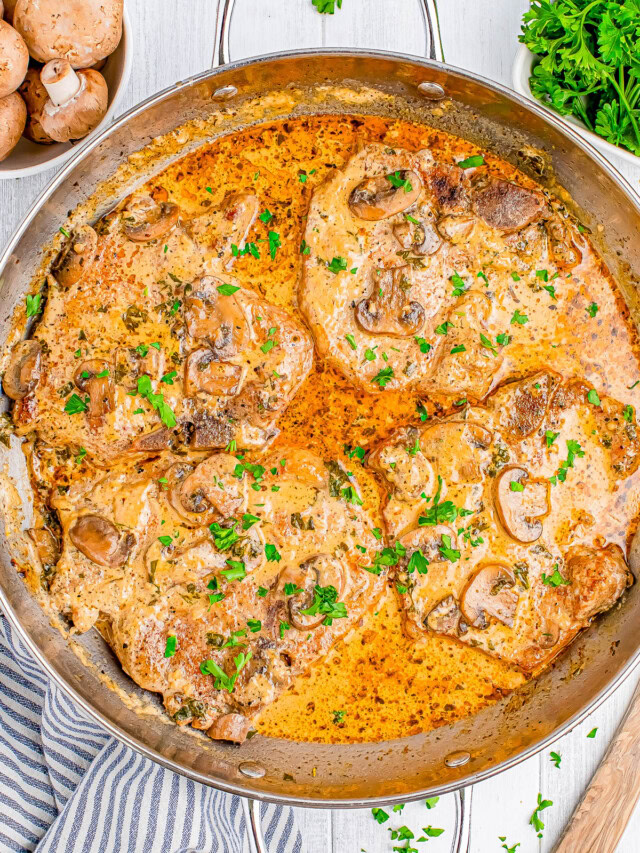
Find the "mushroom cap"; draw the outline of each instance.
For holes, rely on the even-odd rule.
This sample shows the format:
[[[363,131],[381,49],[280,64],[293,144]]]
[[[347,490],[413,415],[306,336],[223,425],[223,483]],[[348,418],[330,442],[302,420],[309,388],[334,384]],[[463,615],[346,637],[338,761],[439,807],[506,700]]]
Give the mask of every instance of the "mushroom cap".
[[[492,617],[509,627],[513,626],[519,595],[514,589],[515,579],[509,568],[498,564],[489,564],[479,569],[469,580],[462,593],[460,601],[460,608],[467,624],[484,630],[488,625],[488,617]]]
[[[0,99],[13,92],[18,88],[24,79],[27,71],[29,60],[29,55],[26,44],[20,34],[6,22],[0,19]]]
[[[24,39],[32,57],[42,63],[58,58],[68,60],[74,68],[85,68],[108,56],[116,49],[122,34],[123,0],[65,0],[63,7],[58,0],[17,0],[12,23]]]
[[[43,131],[40,121],[41,113],[48,98],[48,94],[40,79],[40,69],[31,66],[27,71],[24,79],[18,90],[25,102],[28,115],[24,136],[34,142],[41,144],[51,144],[55,141]]]
[[[66,142],[70,140],[83,138],[97,126],[105,115],[108,104],[108,89],[104,79],[100,73],[91,69],[87,69],[76,72],[81,79],[81,86],[78,92],[67,102],[57,106],[49,99],[45,105],[40,119],[43,130],[53,139],[58,142]]]
[[[53,272],[58,283],[64,287],[69,287],[79,282],[94,263],[98,239],[95,231],[90,225],[82,225],[75,230],[63,248],[54,265]]]
[[[120,534],[116,526],[109,520],[97,514],[85,514],[77,518],[69,530],[69,536],[74,546],[93,562],[99,565],[107,567],[119,567],[125,563],[135,542],[135,537],[131,533]]]
[[[13,400],[21,399],[31,392],[36,386],[40,378],[41,360],[41,345],[36,339],[20,340],[13,348],[2,381],[3,392]]]
[[[398,170],[397,172],[364,179],[351,192],[348,203],[353,214],[359,218],[368,221],[377,221],[388,218],[412,206],[418,199],[422,191],[422,183],[417,173],[410,170]]]
[[[549,513],[549,482],[530,479],[527,470],[518,466],[509,466],[501,471],[495,481],[495,503],[501,523],[509,535],[517,541],[524,543],[534,542],[543,534],[543,519]]]
[[[123,223],[123,230],[127,238],[135,242],[145,242],[165,236],[176,224],[179,218],[180,210],[178,206],[170,202],[164,202],[156,203],[151,197],[140,199],[137,203],[128,208]]]
[[[27,110],[23,99],[16,91],[0,99],[0,161],[4,160],[10,153],[19,141],[25,126],[27,118]]]

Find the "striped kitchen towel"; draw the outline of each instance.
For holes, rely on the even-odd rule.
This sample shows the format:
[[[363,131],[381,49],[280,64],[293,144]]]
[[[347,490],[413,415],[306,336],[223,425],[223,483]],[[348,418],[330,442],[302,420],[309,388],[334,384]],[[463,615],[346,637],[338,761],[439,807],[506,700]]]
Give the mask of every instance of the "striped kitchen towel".
[[[207,787],[168,771],[123,745],[85,715],[61,690],[49,682],[0,612],[0,850],[45,853],[215,853],[247,853],[250,849],[241,799]],[[269,853],[302,853],[302,840],[290,808],[262,805],[262,821]]]

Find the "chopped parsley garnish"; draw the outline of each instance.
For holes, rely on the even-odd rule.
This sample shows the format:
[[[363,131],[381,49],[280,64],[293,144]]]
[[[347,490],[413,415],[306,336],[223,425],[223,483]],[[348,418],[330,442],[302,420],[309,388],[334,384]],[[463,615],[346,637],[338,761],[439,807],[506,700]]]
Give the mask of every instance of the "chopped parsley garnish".
[[[235,530],[238,522],[234,519],[228,519],[232,523],[227,527],[223,527],[217,522],[213,522],[209,527],[214,539],[214,543],[217,550],[221,551],[225,551],[232,547],[233,544],[238,541],[239,537]]]
[[[247,625],[250,631],[253,633],[259,632],[262,628],[262,624],[261,620],[253,619],[247,619]]]
[[[599,306],[594,302],[592,302],[586,309],[587,312],[591,318],[594,318],[598,312],[599,308]]]
[[[335,710],[331,712],[333,716],[332,722],[336,725],[341,724],[344,720],[346,716],[346,710]]]
[[[345,258],[339,256],[335,256],[331,262],[327,263],[327,268],[333,273],[337,275],[339,272],[347,270],[347,262]]]
[[[177,640],[176,635],[169,635],[166,640],[164,655],[165,658],[169,658],[174,656],[176,652]]]
[[[268,231],[268,238],[269,252],[272,260],[275,260],[277,251],[281,246],[281,242],[279,233],[274,231]]]
[[[441,324],[434,329],[435,333],[441,335],[446,335],[449,329],[454,327],[454,324],[449,321],[445,321],[445,322]]]
[[[384,389],[390,380],[393,378],[394,374],[393,368],[391,366],[387,366],[379,371],[377,375],[371,380],[374,384],[378,384],[381,389]]]
[[[466,283],[458,273],[454,271],[454,274],[449,279],[454,286],[452,293],[452,295],[457,297],[464,295],[469,286]]]
[[[38,293],[34,295],[27,295],[25,300],[26,304],[26,315],[28,318],[36,316],[41,310],[42,293]]]
[[[173,542],[173,540],[172,536],[167,535],[163,535],[163,536],[158,537],[158,541],[165,547],[166,547],[170,546]]]
[[[511,276],[512,280],[516,282],[521,280],[521,277],[515,272],[511,272]]]
[[[525,314],[521,314],[518,309],[516,309],[511,319],[510,323],[513,324],[525,325],[529,320],[528,316]]]
[[[323,624],[328,626],[332,625],[334,619],[347,617],[347,612],[346,605],[342,602],[337,601],[338,595],[337,590],[331,585],[324,587],[317,584],[314,588],[314,599],[311,605],[307,608],[299,611],[300,615],[308,615],[313,616],[317,614],[324,614]]]
[[[348,445],[344,445],[343,449],[345,454],[349,459],[353,459],[355,457],[361,462],[363,462],[365,458],[366,452],[362,447],[357,445],[353,449]]]
[[[481,278],[485,283],[485,286],[488,286],[488,278],[484,272],[483,271],[479,271],[476,275],[477,278]]]
[[[166,384],[173,385],[173,380],[177,375],[177,371],[174,370],[161,377],[160,381]],[[101,376],[98,373],[97,376]]]
[[[251,528],[254,524],[260,521],[260,518],[256,516],[249,513],[244,513],[242,519],[242,529],[247,530]]]
[[[413,446],[407,448],[407,453],[412,457],[416,455],[420,450],[420,448],[419,437],[417,437]]]
[[[548,272],[545,268],[541,270],[537,270],[535,274],[537,278],[538,278],[545,282],[548,282],[549,278]]]
[[[570,439],[566,441],[567,447],[567,459],[561,462],[558,470],[554,476],[548,479],[555,485],[556,481],[565,482],[568,469],[574,467],[574,462],[576,457],[580,458],[584,457],[585,453],[578,442]]]
[[[65,237],[70,238],[71,234],[63,227],[60,227],[59,230]]]
[[[633,413],[634,411],[632,405],[626,405],[623,410],[623,417],[626,422],[631,423],[633,419]]]
[[[229,582],[239,580],[243,580],[246,576],[246,570],[243,562],[237,560],[227,559],[226,563],[231,568],[220,570],[220,574]]]
[[[257,591],[257,595],[262,598],[266,597],[269,591],[266,587],[260,586]]]
[[[267,543],[265,546],[265,554],[268,562],[278,562],[281,560],[281,556],[277,549],[275,545]]]
[[[376,347],[372,348],[368,348],[365,350],[364,357],[366,361],[372,361],[376,359],[376,355],[375,350],[377,348],[377,344]]]
[[[64,406],[64,412],[71,415],[87,411],[89,400],[89,396],[86,396],[84,401],[75,393],[73,393]]]
[[[382,824],[389,820],[389,814],[381,808],[374,808],[370,811],[372,811],[372,815],[374,819],[377,823]]]
[[[551,447],[560,434],[559,432],[554,432],[550,430],[545,430],[545,441],[547,448]]]
[[[514,480],[510,482],[510,490],[514,492],[523,492],[524,490],[524,485],[521,483],[515,480]]]
[[[427,354],[430,350],[431,346],[424,337],[415,336],[414,339],[423,354]]]
[[[344,336],[352,350],[357,350],[357,344],[353,335],[352,334],[348,334]]]
[[[285,631],[290,630],[290,625],[286,621],[280,620],[279,623],[279,635],[281,640],[284,639],[284,635]]]
[[[222,295],[232,295],[240,289],[239,287],[228,283],[221,284],[223,285],[218,285],[216,289]]]
[[[439,553],[443,558],[452,562],[457,562],[460,558],[461,554],[459,550],[452,548],[451,537],[446,534],[442,534],[442,544],[438,546]]]
[[[250,254],[256,259],[260,259],[260,252],[255,242],[247,242],[242,250],[234,243],[231,244],[231,249],[233,257],[241,257]]]
[[[494,357],[498,355],[496,348],[488,337],[481,333],[480,338],[481,345],[485,348],[491,351]]]
[[[87,451],[84,447],[80,447],[78,451],[78,453],[75,459],[75,464],[80,464],[83,458],[87,455]]]
[[[382,538],[382,533],[381,528],[377,527],[376,527],[372,529],[372,532],[374,536],[377,540],[381,540]]]
[[[519,842],[509,847],[506,841],[506,836],[500,836],[498,837],[502,844],[502,849],[506,851],[506,853],[516,853],[517,848],[521,846]]]
[[[138,377],[137,384],[137,393],[148,401],[157,412],[163,424],[169,428],[175,427],[177,422],[174,412],[165,400],[163,394],[153,392],[150,377],[145,374]]]
[[[566,585],[570,585],[571,582],[563,577],[560,572],[556,563],[554,566],[554,571],[552,575],[548,576],[543,572],[542,575],[542,580],[544,585],[555,587]]]
[[[557,295],[556,297],[555,287],[552,285],[544,285],[543,288],[545,290],[549,293],[552,299],[557,301]]]
[[[300,254],[305,255],[309,255],[310,253],[310,248],[309,246],[304,239],[301,241],[300,248]]]
[[[419,518],[418,522],[419,526],[435,526],[442,523],[452,523],[459,517],[469,516],[472,512],[463,508],[458,508],[453,502],[448,500],[440,504],[440,499],[443,483],[442,477],[438,474],[438,488],[432,500],[432,505]]]
[[[394,188],[403,188],[406,194],[407,193],[411,192],[413,188],[409,180],[407,179],[403,179],[399,171],[392,174],[386,175],[386,179],[391,183]]]
[[[407,573],[411,574],[415,569],[420,574],[426,574],[428,570],[429,561],[425,558],[420,549],[414,551],[409,560],[407,566]]]
[[[297,584],[290,582],[286,582],[284,588],[284,592],[286,596],[290,596],[299,594],[303,592],[304,590],[296,585]]]
[[[465,169],[477,167],[484,165],[485,163],[484,159],[482,155],[473,155],[469,157],[458,162],[457,164],[460,168]]]
[[[263,353],[266,354],[277,345],[276,341],[272,339],[268,339],[260,348]]]
[[[601,406],[601,401],[597,392],[595,389],[591,389],[587,394],[587,398],[588,402],[595,406]]]
[[[455,346],[451,348],[450,353],[453,354],[457,354],[462,352],[466,352],[466,348],[465,345],[461,344]]]
[[[428,419],[429,416],[426,407],[422,401],[418,401],[416,404],[416,411],[419,416],[421,421],[424,422]]]
[[[214,688],[220,690],[225,690],[230,693],[233,692],[237,679],[240,673],[252,657],[252,651],[245,652],[241,652],[234,658],[235,672],[229,677],[220,666],[214,660],[205,660],[200,665],[200,670],[204,676],[208,674],[214,676]]]
[[[558,769],[560,768],[561,760],[561,756],[559,753],[555,752],[551,751],[553,752],[550,752],[550,759],[554,764],[554,766]]]
[[[594,739],[596,735],[598,729],[599,728],[595,727],[587,734],[587,738]]]
[[[264,212],[260,214],[259,219],[265,224],[269,222],[273,217],[271,213],[268,209],[264,209],[266,210]]]
[[[497,343],[501,346],[506,346],[511,343],[512,337],[507,333],[501,333],[496,336]]]
[[[435,807],[439,801],[440,797],[433,797],[425,800],[425,804],[427,809],[431,809]]]
[[[351,484],[341,489],[341,495],[344,500],[348,502],[358,506],[362,506],[363,502]]]
[[[545,825],[538,814],[554,804],[551,800],[543,800],[542,795],[538,792],[537,805],[531,816],[529,823],[533,826],[534,830],[538,833],[538,837],[541,837],[542,830],[544,830]]]
[[[322,14],[328,14],[333,15],[336,7],[341,10],[342,6],[342,0],[312,0],[312,5],[316,7],[317,11]]]

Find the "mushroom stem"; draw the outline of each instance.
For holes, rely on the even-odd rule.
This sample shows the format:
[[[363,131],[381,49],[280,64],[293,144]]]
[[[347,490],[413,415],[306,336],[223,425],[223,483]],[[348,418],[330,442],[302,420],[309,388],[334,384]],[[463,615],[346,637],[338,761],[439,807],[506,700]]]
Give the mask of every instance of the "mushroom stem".
[[[79,91],[82,85],[82,80],[75,72],[70,63],[66,60],[55,59],[47,63],[42,69],[40,76],[41,81],[54,105],[59,106],[71,100]]]

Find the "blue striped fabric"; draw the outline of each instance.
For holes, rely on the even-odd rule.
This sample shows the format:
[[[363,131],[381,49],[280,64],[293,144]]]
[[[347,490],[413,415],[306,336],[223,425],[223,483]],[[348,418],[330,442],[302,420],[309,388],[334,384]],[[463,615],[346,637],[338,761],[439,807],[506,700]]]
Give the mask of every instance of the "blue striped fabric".
[[[0,851],[51,853],[246,853],[250,850],[244,813],[240,799],[199,784],[164,769],[126,747],[85,716],[63,692],[49,682],[0,613]],[[262,823],[270,853],[302,853],[302,840],[291,809],[264,804],[262,808]]]

